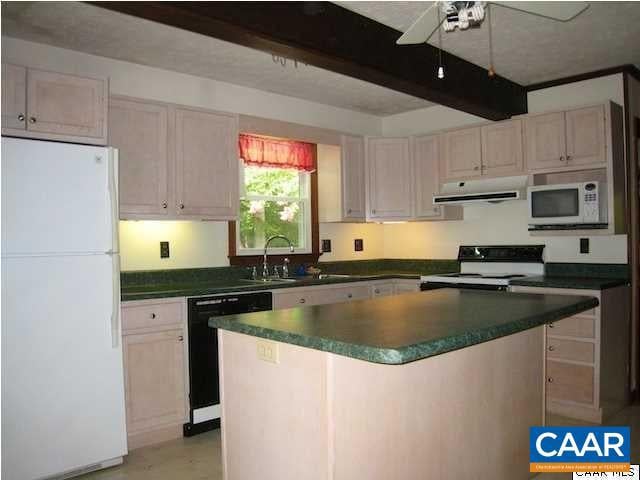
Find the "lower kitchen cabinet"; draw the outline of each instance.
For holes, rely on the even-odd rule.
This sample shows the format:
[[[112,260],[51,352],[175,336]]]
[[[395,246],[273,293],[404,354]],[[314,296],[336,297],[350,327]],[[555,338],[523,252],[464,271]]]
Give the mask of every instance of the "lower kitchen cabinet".
[[[625,406],[629,400],[629,341],[630,335],[629,312],[629,286],[624,286],[603,290],[588,290],[513,286],[512,291],[519,292],[591,296],[599,299],[600,303],[598,307],[547,325],[545,350],[546,354],[546,408],[548,412],[589,422],[600,423]]]
[[[347,302],[355,300],[370,298],[370,284],[357,283],[353,284],[348,284],[325,286],[318,286],[303,288],[298,287],[290,289],[277,290],[273,292],[273,309],[280,309],[292,308],[300,306],[308,306]]]
[[[182,426],[185,422],[187,413],[185,373],[184,316],[184,303],[182,299],[125,302],[122,306],[123,344],[127,432],[129,450],[182,436]]]

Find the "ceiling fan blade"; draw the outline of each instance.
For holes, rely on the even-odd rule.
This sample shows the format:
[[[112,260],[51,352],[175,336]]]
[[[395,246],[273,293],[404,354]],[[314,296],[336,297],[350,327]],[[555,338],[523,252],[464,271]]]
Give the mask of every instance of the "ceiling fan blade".
[[[515,10],[558,21],[565,22],[572,20],[589,8],[589,2],[558,1],[554,2],[548,1],[543,2],[529,1],[494,1],[493,4]]]
[[[444,17],[439,20],[438,14],[439,2],[435,1],[405,32],[396,42],[399,45],[424,43],[429,39],[438,28],[441,22],[444,21]]]

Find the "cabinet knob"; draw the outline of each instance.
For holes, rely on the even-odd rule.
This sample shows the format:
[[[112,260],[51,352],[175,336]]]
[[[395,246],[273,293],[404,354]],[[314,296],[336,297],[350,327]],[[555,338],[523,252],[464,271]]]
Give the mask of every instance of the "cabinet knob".
[[[178,338],[178,341],[182,342],[184,339],[184,338],[181,334]]]
[[[555,349],[556,348],[552,345],[551,344],[548,348],[549,351],[554,351]]]
[[[560,159],[558,160],[563,161],[565,160],[565,157],[564,156],[560,156]]]
[[[33,124],[37,122],[35,121],[37,121],[35,117],[30,117],[29,120],[29,122]]]
[[[553,323],[549,323],[548,326],[548,328],[554,328],[554,324]]]
[[[180,203],[182,204],[179,204],[179,207],[181,210],[184,209],[184,204]]]
[[[348,209],[347,212],[347,213],[351,214],[349,213],[352,213],[352,209]]]
[[[156,314],[155,313],[151,313],[151,315],[150,315],[152,319],[155,319],[156,318]]]
[[[19,114],[18,113],[17,118],[20,122],[23,122],[25,120],[25,116],[23,114]]]
[[[162,204],[162,208],[165,209],[169,206],[168,205],[167,202],[163,202]]]
[[[376,214],[376,209],[373,209],[372,212],[374,214]]]
[[[479,166],[475,166],[474,169],[474,171],[477,171],[481,168]]]
[[[552,377],[548,377],[547,380],[548,383],[553,383],[553,379]]]
[[[567,161],[570,161],[572,158],[572,156],[568,155],[567,156]]]
[[[347,296],[348,298],[352,298],[353,296],[352,292],[351,294],[350,292]]]
[[[379,289],[375,289],[374,292],[374,293],[379,294],[380,292],[380,290]]]
[[[299,301],[299,303],[303,304],[306,303],[306,299],[305,298],[301,298]]]

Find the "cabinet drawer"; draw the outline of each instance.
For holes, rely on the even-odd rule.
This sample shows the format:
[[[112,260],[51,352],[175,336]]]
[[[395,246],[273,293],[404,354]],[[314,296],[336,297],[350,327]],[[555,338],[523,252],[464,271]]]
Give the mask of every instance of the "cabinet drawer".
[[[595,359],[595,345],[590,342],[577,341],[560,339],[549,337],[547,340],[547,359],[553,359],[568,360],[585,362],[589,362],[593,363]]]
[[[556,322],[553,322],[547,325],[547,335],[567,336],[587,338],[595,338],[595,317],[586,317],[581,314],[578,316],[569,317]]]
[[[547,361],[547,370],[546,374],[547,378],[547,396],[553,399],[570,401],[587,404],[593,404],[594,400],[594,367],[578,365],[553,361]]]
[[[137,305],[123,305],[122,310],[122,327],[123,331],[159,327],[182,325],[183,311],[183,306],[182,302],[174,302],[170,303],[157,303]]]
[[[301,291],[281,292],[274,292],[273,297],[273,303],[274,309],[282,309],[307,306],[314,305],[320,303],[315,292],[299,290]]]
[[[325,304],[346,302],[361,299],[370,298],[370,287],[367,285],[361,285],[359,286],[333,288],[320,292],[322,295],[322,303]]]

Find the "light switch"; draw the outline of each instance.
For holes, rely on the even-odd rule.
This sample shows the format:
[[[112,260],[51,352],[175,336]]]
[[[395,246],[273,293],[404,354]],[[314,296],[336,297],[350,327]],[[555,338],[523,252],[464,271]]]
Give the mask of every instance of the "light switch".
[[[273,342],[263,341],[261,340],[257,342],[257,355],[260,360],[277,364],[279,363],[279,353],[278,344]]]

